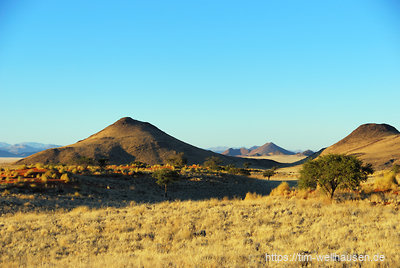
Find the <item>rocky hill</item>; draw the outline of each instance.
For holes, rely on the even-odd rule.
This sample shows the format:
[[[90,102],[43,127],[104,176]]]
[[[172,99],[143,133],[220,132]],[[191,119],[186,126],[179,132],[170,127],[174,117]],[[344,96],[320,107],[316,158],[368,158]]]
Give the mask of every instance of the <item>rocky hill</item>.
[[[83,157],[95,159],[107,158],[111,164],[123,164],[135,161],[139,161],[151,164],[161,164],[165,163],[173,156],[182,152],[189,163],[203,163],[208,157],[215,156],[220,157],[224,164],[234,164],[238,166],[242,166],[244,162],[250,162],[253,167],[264,167],[266,168],[279,165],[277,162],[269,160],[244,159],[226,156],[209,151],[201,149],[181,141],[165,133],[150,123],[138,121],[129,117],[125,117],[95,134],[74,144],[58,148],[49,149],[20,160],[19,163],[76,163],[77,160]]]

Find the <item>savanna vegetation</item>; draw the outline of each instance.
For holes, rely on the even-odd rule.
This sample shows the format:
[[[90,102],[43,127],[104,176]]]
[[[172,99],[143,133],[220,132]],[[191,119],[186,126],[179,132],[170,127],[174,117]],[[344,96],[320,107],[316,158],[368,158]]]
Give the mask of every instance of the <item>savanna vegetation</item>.
[[[400,169],[396,166],[389,170],[376,172],[371,176],[369,166],[357,160],[340,155],[325,157],[306,163],[300,173],[299,188],[292,179],[285,182],[273,180],[279,170],[274,170],[270,177],[265,176],[266,171],[232,166],[221,166],[217,158],[208,159],[203,165],[187,165],[182,155],[175,155],[168,164],[152,166],[139,162],[118,166],[85,160],[76,165],[41,165],[3,168],[0,172],[1,183],[0,236],[0,266],[9,267],[51,266],[64,267],[237,267],[297,267],[301,266],[334,267],[350,267],[358,265],[365,267],[396,267],[400,262],[398,252],[400,248],[399,215],[400,202],[398,181]],[[372,255],[379,254],[385,256],[384,262],[353,263],[334,261],[321,263],[314,260],[306,260],[282,263],[266,260],[265,254],[331,254]]]
[[[314,189],[318,186],[327,193],[332,200],[337,189],[349,189],[356,190],[360,185],[360,183],[367,180],[369,174],[374,173],[371,164],[364,165],[360,160],[355,157],[350,155],[332,154],[328,154],[311,161],[306,162],[303,166],[300,172],[299,187],[304,189],[309,188]]]

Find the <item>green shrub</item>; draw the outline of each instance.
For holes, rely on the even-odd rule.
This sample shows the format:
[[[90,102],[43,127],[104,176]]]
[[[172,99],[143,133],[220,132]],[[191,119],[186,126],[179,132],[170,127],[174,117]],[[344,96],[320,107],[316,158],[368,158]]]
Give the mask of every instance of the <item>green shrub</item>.
[[[166,169],[162,169],[155,171],[152,175],[152,177],[156,179],[156,183],[161,186],[164,185],[164,196],[167,197],[167,185],[179,179],[180,177],[178,173],[174,170]]]
[[[300,176],[298,184],[300,189],[308,188],[315,189],[318,185],[332,200],[336,189],[356,189],[360,184],[360,182],[367,180],[368,174],[374,173],[370,164],[364,165],[362,161],[353,156],[340,154],[330,154],[322,156],[318,158],[304,163],[302,168],[300,171]]]
[[[220,168],[221,163],[222,165],[222,161],[219,157],[215,156],[214,156],[207,158],[205,162],[204,161],[204,166],[209,168],[213,170],[219,170]]]
[[[263,177],[267,177],[269,181],[270,179],[270,177],[274,176],[276,174],[275,169],[267,169],[269,170],[265,170],[263,173]]]
[[[238,168],[232,165],[229,165],[225,167],[225,170],[230,174],[235,175],[239,175],[246,176],[250,175],[250,173],[247,169],[243,168]]]
[[[179,153],[174,155],[169,158],[168,157],[167,163],[175,167],[180,168],[186,165],[187,163],[187,158],[185,157],[183,152],[181,152]]]

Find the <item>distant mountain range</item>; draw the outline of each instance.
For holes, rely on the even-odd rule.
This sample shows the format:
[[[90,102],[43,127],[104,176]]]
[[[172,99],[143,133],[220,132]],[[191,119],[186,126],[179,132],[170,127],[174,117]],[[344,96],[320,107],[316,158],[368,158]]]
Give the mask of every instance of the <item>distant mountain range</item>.
[[[227,146],[215,146],[217,147],[212,147],[205,149],[208,150],[218,153],[222,154],[224,152],[229,149],[235,150],[239,149],[239,150],[244,148],[245,149],[250,151],[259,147],[260,146],[253,146],[249,148],[248,149],[244,147],[239,147],[241,148],[237,147],[231,148]]]
[[[4,142],[0,142],[0,157],[25,157],[47,149],[53,148],[60,147],[60,145],[50,144],[46,144],[34,142],[26,142],[15,144],[9,144]]]
[[[128,117],[121,119],[99,132],[74,144],[58,148],[58,145],[27,142],[12,145],[0,142],[0,157],[27,157],[19,161],[19,163],[72,163],[82,157],[97,159],[106,157],[113,164],[120,164],[129,163],[136,160],[152,164],[160,164],[165,163],[178,153],[183,153],[189,164],[202,163],[208,158],[214,156],[220,158],[224,164],[234,164],[241,167],[246,162],[251,162],[252,167],[270,168],[281,164],[271,160],[257,158],[257,156],[292,155],[303,155],[308,157],[292,164],[294,165],[303,163],[309,159],[313,159],[319,156],[334,153],[353,155],[358,157],[365,162],[372,164],[376,170],[391,168],[393,164],[400,164],[400,132],[392,126],[385,124],[365,124],[360,126],[346,137],[333,145],[315,153],[309,150],[299,153],[284,149],[271,142],[265,144],[261,146],[254,146],[250,148],[234,148],[218,147],[209,149],[225,150],[220,155],[208,150],[204,150],[178,140],[162,131],[149,123],[138,121]],[[249,156],[254,158],[232,157],[234,156]]]
[[[250,148],[244,148],[246,147],[238,148],[229,148],[222,152],[221,153],[221,154],[231,156],[262,156],[283,155],[294,155],[297,153],[282,148],[271,142],[269,142],[261,146],[254,146]],[[314,152],[308,150],[302,153],[298,153],[303,155],[308,156],[314,153]]]

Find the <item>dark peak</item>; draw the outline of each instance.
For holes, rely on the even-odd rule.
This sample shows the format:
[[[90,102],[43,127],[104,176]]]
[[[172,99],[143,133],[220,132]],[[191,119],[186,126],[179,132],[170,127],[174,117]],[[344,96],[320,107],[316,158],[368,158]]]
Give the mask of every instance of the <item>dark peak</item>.
[[[135,120],[130,117],[124,117],[120,119],[116,122],[114,123],[117,124],[133,124],[137,122],[139,122]]]
[[[310,156],[314,154],[315,152],[311,150],[307,150],[301,153],[306,156]]]
[[[263,145],[260,147],[279,147],[277,145],[272,142],[268,142]]]
[[[364,124],[360,126],[355,130],[351,133],[351,136],[358,136],[362,137],[369,136],[371,137],[376,136],[376,137],[396,134],[400,134],[400,132],[394,127],[387,124],[380,124],[371,123],[367,124]]]
[[[151,126],[151,124],[137,120],[133,119],[130,117],[123,117],[111,125],[111,126],[115,128],[116,127],[120,127],[137,126]]]

